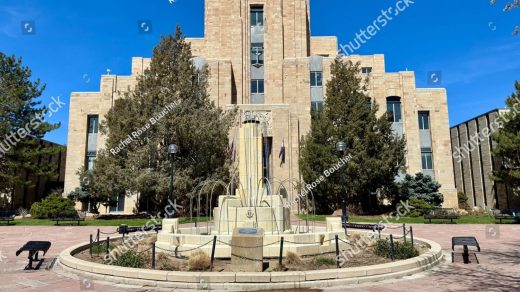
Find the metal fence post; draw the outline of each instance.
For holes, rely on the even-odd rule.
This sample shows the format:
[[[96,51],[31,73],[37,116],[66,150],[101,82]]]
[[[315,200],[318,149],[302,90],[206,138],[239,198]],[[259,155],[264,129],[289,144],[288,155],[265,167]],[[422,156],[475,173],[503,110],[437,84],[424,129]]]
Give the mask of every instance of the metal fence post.
[[[403,223],[403,237],[405,244],[406,242],[406,224]]]
[[[335,236],[336,253],[336,258],[337,268],[340,268],[339,253],[339,238],[337,234]]]
[[[93,236],[94,235],[90,234],[90,238],[89,253],[92,258],[92,250],[93,240]]]
[[[213,264],[214,262],[215,252],[216,246],[217,236],[214,236],[213,241],[211,257],[211,259],[210,272],[213,268]]]
[[[393,262],[395,258],[394,253],[394,243],[393,236],[394,235],[390,234],[390,244],[391,258]]]
[[[414,244],[414,239],[413,232],[413,228],[414,227],[410,226],[410,234],[412,247]]]
[[[284,238],[282,235],[281,240],[280,246],[279,257],[279,265],[281,268],[282,264],[283,250]]]
[[[157,243],[153,242],[152,245],[152,269],[155,269],[156,265],[156,253],[155,244]]]
[[[381,239],[381,226],[379,223],[377,226],[379,239]]]
[[[100,239],[100,229],[98,228],[97,230],[96,241],[98,241],[99,243]]]

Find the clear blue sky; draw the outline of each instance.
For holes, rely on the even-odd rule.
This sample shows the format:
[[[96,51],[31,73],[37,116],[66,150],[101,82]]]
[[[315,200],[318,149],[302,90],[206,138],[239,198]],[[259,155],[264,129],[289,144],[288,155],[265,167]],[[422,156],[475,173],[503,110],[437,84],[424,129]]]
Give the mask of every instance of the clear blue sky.
[[[203,0],[177,0],[173,5],[167,0],[91,0],[87,1],[65,0],[0,0],[0,52],[23,57],[24,64],[32,68],[33,74],[48,85],[42,97],[43,103],[48,104],[53,96],[59,96],[68,106],[70,93],[74,91],[99,91],[100,75],[110,69],[113,74],[126,75],[130,74],[131,56],[149,57],[154,46],[162,35],[173,31],[177,24],[181,25],[186,35],[195,37],[203,35]],[[414,0],[415,4],[394,19],[381,31],[359,50],[360,54],[386,54],[386,71],[415,70],[418,87],[429,87],[427,76],[430,71],[442,71],[442,86],[447,88],[448,94],[451,126],[492,109],[503,106],[504,100],[513,90],[513,82],[520,79],[520,36],[511,36],[514,25],[520,25],[520,10],[507,13],[501,11],[503,3],[496,7],[491,7],[488,0]],[[340,43],[347,43],[353,39],[356,32],[372,23],[382,9],[393,5],[396,1],[366,0],[311,0],[311,29],[313,35],[337,35]],[[62,122],[62,127],[46,136],[49,140],[63,144],[67,143],[68,108],[64,108],[50,120]],[[138,22],[142,20],[151,21],[152,34],[138,33]],[[34,34],[22,34],[22,21],[30,21],[29,25],[34,25]]]

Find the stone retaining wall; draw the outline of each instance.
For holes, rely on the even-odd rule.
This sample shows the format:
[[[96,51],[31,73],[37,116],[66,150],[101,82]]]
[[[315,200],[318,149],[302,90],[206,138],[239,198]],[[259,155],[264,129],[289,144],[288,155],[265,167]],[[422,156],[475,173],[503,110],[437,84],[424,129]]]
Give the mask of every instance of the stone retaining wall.
[[[192,272],[166,271],[143,269],[127,268],[105,265],[82,260],[72,256],[77,252],[86,249],[89,244],[82,244],[68,248],[59,255],[59,264],[66,270],[94,280],[100,280],[123,284],[156,287],[188,289],[204,289],[237,291],[323,287],[374,282],[408,276],[429,269],[441,262],[443,255],[440,245],[430,240],[415,238],[415,242],[425,243],[430,247],[429,251],[415,258],[388,263],[361,267],[308,271],[294,272],[260,272],[256,273],[214,272]]]

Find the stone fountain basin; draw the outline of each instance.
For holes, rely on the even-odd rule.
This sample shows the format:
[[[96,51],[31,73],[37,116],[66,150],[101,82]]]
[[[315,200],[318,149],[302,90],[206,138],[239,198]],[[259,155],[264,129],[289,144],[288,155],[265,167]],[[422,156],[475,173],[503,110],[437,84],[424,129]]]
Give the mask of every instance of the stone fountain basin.
[[[66,271],[94,280],[107,281],[122,284],[153,287],[187,289],[207,289],[237,291],[252,291],[256,290],[306,288],[339,286],[349,284],[358,284],[400,278],[422,272],[439,264],[443,258],[443,253],[441,247],[438,243],[423,238],[414,238],[415,242],[424,244],[429,247],[428,251],[415,258],[388,263],[361,267],[294,272],[196,272],[164,271],[145,269],[126,268],[99,264],[82,260],[72,256],[88,247],[88,243],[81,244],[68,248],[61,253],[58,260],[59,265]]]

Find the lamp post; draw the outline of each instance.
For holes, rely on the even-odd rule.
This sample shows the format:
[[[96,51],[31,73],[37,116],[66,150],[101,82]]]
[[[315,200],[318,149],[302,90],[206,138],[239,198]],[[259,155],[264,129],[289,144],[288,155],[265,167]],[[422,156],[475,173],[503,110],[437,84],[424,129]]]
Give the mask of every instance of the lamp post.
[[[174,164],[175,154],[179,153],[178,152],[178,146],[175,144],[170,144],[168,147],[168,152],[170,160],[171,165],[170,172],[171,170],[170,176],[169,200],[173,200],[173,190],[174,170]]]
[[[344,175],[344,171],[345,165],[343,164],[340,171],[341,196],[342,218],[342,222],[344,225],[347,221],[347,205],[345,188]],[[340,159],[342,158],[345,152],[346,148],[346,143],[343,141],[338,141],[336,145],[336,149],[340,155]]]

